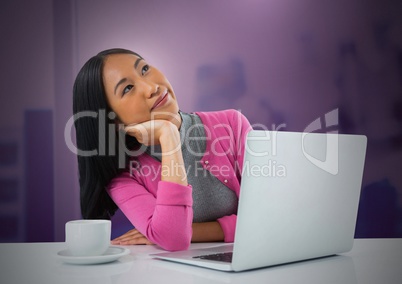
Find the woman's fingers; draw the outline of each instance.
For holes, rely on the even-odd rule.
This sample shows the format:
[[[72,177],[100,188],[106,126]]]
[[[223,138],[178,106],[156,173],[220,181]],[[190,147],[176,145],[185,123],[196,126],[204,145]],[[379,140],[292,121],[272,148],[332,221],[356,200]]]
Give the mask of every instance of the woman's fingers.
[[[160,144],[159,138],[163,131],[167,131],[168,128],[174,124],[166,120],[152,120],[132,125],[127,125],[124,129],[128,135],[133,136],[142,144],[148,146],[153,145]],[[176,129],[177,131],[177,126]]]
[[[118,242],[127,240],[135,237],[135,235],[140,234],[138,230],[134,229],[131,230],[120,236],[112,240],[112,242]]]
[[[147,145],[151,144],[150,138],[151,136],[152,130],[149,126],[147,122],[147,124],[141,123],[143,124],[139,124],[127,126],[124,129],[128,135],[135,137],[140,143]]]
[[[111,243],[115,245],[128,245],[147,244],[154,244],[151,242],[143,235],[137,230],[136,229],[132,229],[119,237],[112,240]]]
[[[143,236],[139,237],[133,238],[123,241],[120,241],[119,245],[149,245],[153,244],[147,238]]]
[[[133,230],[130,230],[122,235],[114,239],[115,240],[119,240],[131,235],[135,234],[139,231],[135,229],[131,229]]]

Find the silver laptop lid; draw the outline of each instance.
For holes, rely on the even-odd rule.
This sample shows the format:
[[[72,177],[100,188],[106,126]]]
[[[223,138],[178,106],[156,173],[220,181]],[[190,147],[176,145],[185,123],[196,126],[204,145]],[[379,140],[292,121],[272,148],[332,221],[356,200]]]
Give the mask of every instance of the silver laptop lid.
[[[232,267],[236,270],[242,270],[324,256],[347,251],[352,249],[362,178],[367,140],[365,136],[357,135],[281,132],[252,130],[247,138],[242,178]]]

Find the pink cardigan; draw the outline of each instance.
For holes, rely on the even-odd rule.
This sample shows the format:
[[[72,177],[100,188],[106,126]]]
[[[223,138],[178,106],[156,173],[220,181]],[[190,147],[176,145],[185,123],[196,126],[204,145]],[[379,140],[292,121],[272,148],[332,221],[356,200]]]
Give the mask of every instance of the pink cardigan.
[[[187,249],[191,243],[193,214],[192,207],[192,185],[185,186],[160,180],[161,174],[161,163],[145,153],[132,159],[128,170],[113,179],[107,189],[110,196],[134,226],[152,242],[167,250],[173,251]],[[241,172],[243,166],[244,144],[246,135],[251,128],[247,119],[239,112],[235,110],[227,110],[215,112],[197,112],[203,123],[207,141],[205,153],[201,160],[204,168],[208,170],[230,189],[239,197]],[[236,223],[236,215],[222,217],[217,220],[223,229],[225,242],[233,242]]]

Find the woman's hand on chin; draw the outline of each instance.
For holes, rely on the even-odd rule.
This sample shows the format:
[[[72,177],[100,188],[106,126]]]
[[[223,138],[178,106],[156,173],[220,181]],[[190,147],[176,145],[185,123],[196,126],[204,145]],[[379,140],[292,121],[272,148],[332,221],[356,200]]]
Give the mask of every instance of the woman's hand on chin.
[[[129,125],[124,128],[127,134],[136,138],[138,142],[147,146],[153,145],[157,145],[161,144],[160,139],[163,135],[171,135],[176,132],[178,133],[178,127],[171,122],[167,120],[151,120],[133,125]]]

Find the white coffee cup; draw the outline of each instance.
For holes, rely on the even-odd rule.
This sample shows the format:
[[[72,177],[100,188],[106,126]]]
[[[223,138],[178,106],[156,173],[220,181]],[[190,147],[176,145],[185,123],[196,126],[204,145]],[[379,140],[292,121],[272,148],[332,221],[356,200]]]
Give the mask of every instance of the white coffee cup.
[[[69,251],[72,256],[98,256],[104,254],[110,245],[111,231],[111,220],[74,220],[66,223],[65,228],[65,240]]]

